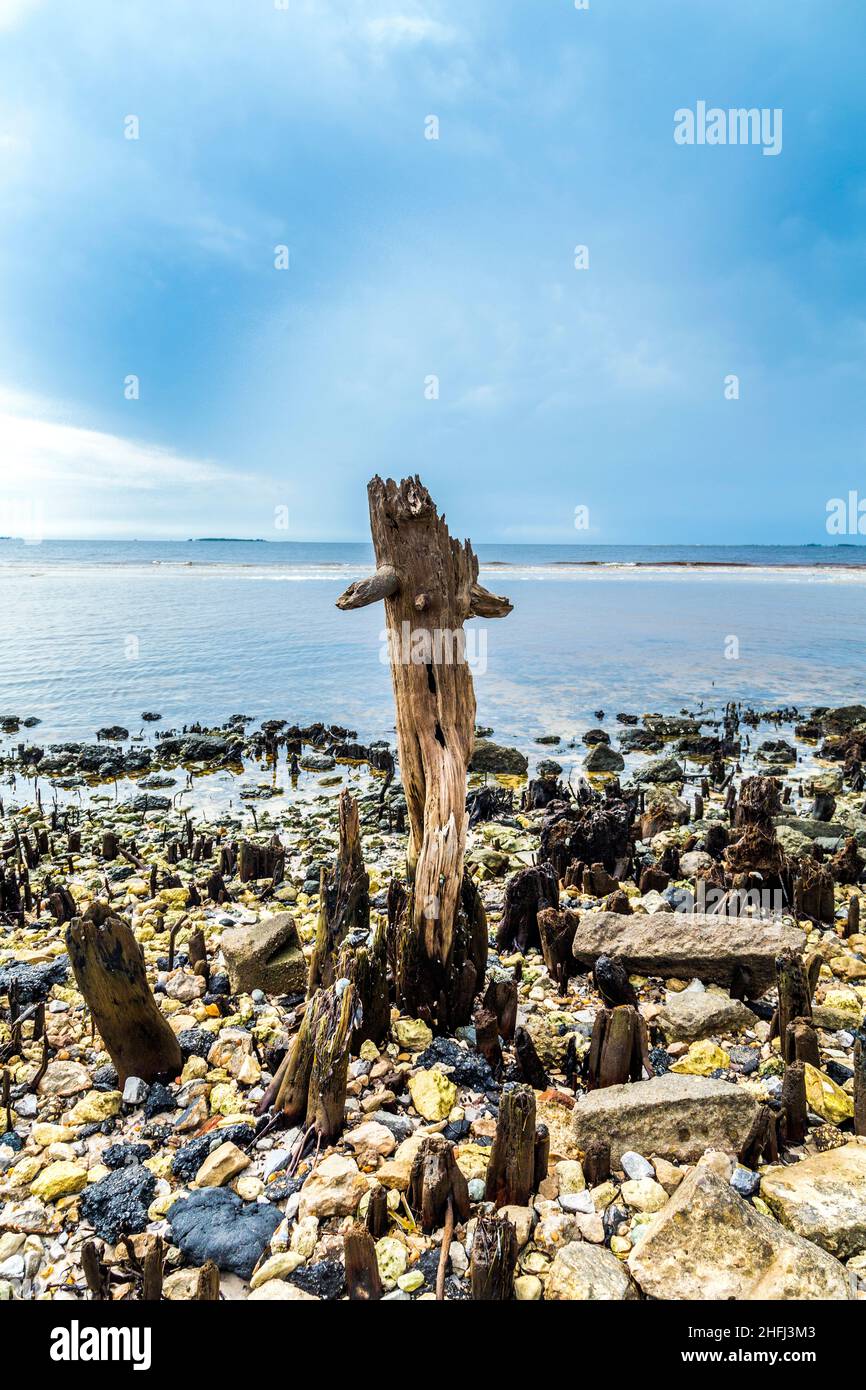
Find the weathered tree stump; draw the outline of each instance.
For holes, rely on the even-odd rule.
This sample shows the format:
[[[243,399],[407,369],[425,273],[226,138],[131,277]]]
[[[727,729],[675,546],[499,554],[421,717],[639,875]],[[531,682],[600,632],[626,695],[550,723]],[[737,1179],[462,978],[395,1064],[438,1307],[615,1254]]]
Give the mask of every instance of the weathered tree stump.
[[[478,1219],[473,1240],[470,1264],[470,1283],[472,1299],[478,1301],[505,1301],[513,1298],[513,1283],[518,1251],[515,1226],[506,1217],[482,1216]]]
[[[543,908],[538,914],[537,924],[542,953],[550,977],[558,987],[561,994],[566,994],[569,977],[577,973],[578,968],[572,950],[574,936],[580,921],[579,914],[572,909]]]
[[[413,1162],[407,1193],[408,1206],[418,1217],[423,1231],[430,1232],[444,1223],[449,1201],[455,1220],[463,1222],[469,1219],[470,1205],[467,1180],[457,1164],[455,1146],[440,1135],[430,1135],[422,1142]]]
[[[812,856],[806,855],[799,860],[800,873],[796,881],[795,894],[795,908],[797,915],[810,918],[817,922],[829,924],[833,922],[835,917],[834,884],[832,875],[827,867]]]
[[[789,1062],[795,1060],[789,1051],[788,1024],[798,1019],[812,1020],[811,992],[805,967],[801,955],[789,950],[784,952],[776,959],[776,968],[778,991],[778,1032],[783,1060]]]
[[[800,1062],[807,1062],[816,1067],[820,1067],[820,1053],[816,1031],[809,1019],[799,1018],[791,1021],[787,1026],[785,1054],[793,1061]]]
[[[360,839],[360,827],[357,802],[349,790],[344,788],[339,797],[339,848],[335,873],[328,883],[322,878],[319,899],[319,922],[309,973],[308,998],[312,998],[318,988],[332,984],[334,979],[337,953],[345,938],[356,933],[361,937],[368,932],[370,919],[369,902],[369,877],[365,868]]]
[[[769,1106],[761,1105],[739,1156],[740,1161],[745,1167],[756,1169],[761,1159],[768,1163],[777,1163],[779,1154],[777,1116]]]
[[[251,841],[241,841],[237,848],[237,873],[242,883],[269,877],[278,885],[283,879],[285,861],[285,850],[278,837],[274,836],[269,844],[261,845]]]
[[[550,863],[518,870],[507,882],[502,915],[496,937],[497,948],[502,952],[517,949],[523,952],[540,945],[538,919],[538,914],[545,909],[557,909],[559,902],[559,887],[556,872]]]
[[[327,990],[321,990],[308,1003],[292,1048],[281,1067],[283,1073],[274,1104],[286,1113],[291,1123],[302,1121],[308,1126],[313,1126],[323,1142],[330,1142],[338,1137],[343,1128],[349,1051],[356,1004],[356,992],[350,981],[340,980]]]
[[[194,1301],[220,1301],[220,1276],[218,1267],[212,1260],[208,1260],[199,1268],[196,1287],[193,1297]]]
[[[512,605],[478,585],[478,562],[469,544],[454,540],[418,477],[397,483],[375,477],[368,486],[371,529],[378,570],[370,579],[351,585],[336,603],[344,611],[384,599],[401,774],[409,815],[408,871],[412,884],[411,925],[418,947],[409,951],[417,978],[413,991],[416,1010],[441,1029],[469,1021],[473,994],[486,964],[486,943],[465,919],[464,873],[466,774],[474,743],[475,700],[470,669],[466,657],[463,624],[468,618],[506,616]],[[476,972],[470,989],[465,966]],[[398,970],[398,982],[406,982],[409,971]]]
[[[484,995],[483,1007],[493,1013],[497,1019],[499,1032],[504,1041],[509,1042],[514,1038],[518,1005],[518,992],[516,980],[510,978],[506,979],[496,978],[490,980]]]
[[[860,899],[857,894],[853,894],[849,900],[846,927],[846,936],[849,937],[858,933],[860,929]]]
[[[380,921],[365,940],[353,946],[351,937],[344,941],[337,963],[337,976],[351,979],[356,991],[358,1006],[352,1037],[352,1050],[357,1051],[368,1038],[379,1045],[388,1033],[390,1025],[390,1010],[388,976],[388,947],[386,922]]]
[[[533,1191],[537,1192],[541,1183],[546,1179],[548,1173],[550,1154],[550,1134],[547,1124],[536,1124],[533,1163]]]
[[[583,1164],[584,1175],[587,1187],[592,1188],[607,1181],[610,1177],[611,1169],[611,1148],[609,1142],[599,1138],[589,1140],[585,1153]]]
[[[495,1014],[489,1008],[481,1007],[476,1012],[474,1017],[475,1035],[475,1045],[478,1052],[484,1057],[494,1074],[498,1074],[502,1064],[502,1054],[500,1042],[499,1025]]]
[[[94,1299],[100,1301],[107,1300],[109,1296],[109,1279],[108,1272],[101,1258],[100,1247],[97,1241],[92,1238],[83,1243],[81,1250],[81,1264],[86,1283]]]
[[[146,1081],[178,1075],[182,1067],[180,1046],[166,1019],[160,1011],[147,983],[143,953],[128,923],[112,913],[107,903],[94,902],[82,917],[75,919],[66,930],[66,944],[76,982],[91,1012],[95,1024],[116,1069],[121,1087],[128,1076],[137,1076]]]
[[[785,1068],[781,1097],[782,1108],[785,1121],[785,1142],[790,1145],[798,1145],[802,1143],[807,1132],[808,1124],[805,1079],[805,1066],[803,1062],[792,1061]]]
[[[527,1206],[533,1190],[535,1161],[536,1102],[532,1088],[524,1085],[505,1086],[501,1092],[499,1115],[486,1176],[485,1199],[498,1207],[509,1205]]]
[[[517,1066],[522,1079],[534,1089],[542,1091],[548,1088],[550,1082],[547,1074],[539,1057],[531,1036],[525,1027],[517,1027],[515,1035],[515,1050]]]
[[[387,1233],[388,1225],[387,1190],[380,1184],[376,1184],[371,1190],[366,1215],[366,1226],[373,1239],[378,1240]]]
[[[645,1021],[632,1005],[618,1005],[611,1011],[603,1009],[597,1013],[587,1056],[586,1080],[589,1090],[640,1080],[645,1066],[650,1076],[654,1073],[649,1057],[648,1040]]]
[[[381,1299],[383,1291],[374,1242],[369,1230],[361,1223],[355,1222],[344,1237],[344,1257],[347,1289],[351,1301],[375,1301]]]
[[[152,1301],[156,1302],[161,1301],[163,1286],[164,1252],[164,1242],[162,1236],[156,1235],[147,1247],[142,1260],[142,1282],[141,1297],[142,1301]]]
[[[866,1135],[866,1048],[862,1031],[855,1041],[854,1060],[854,1130],[857,1135]]]

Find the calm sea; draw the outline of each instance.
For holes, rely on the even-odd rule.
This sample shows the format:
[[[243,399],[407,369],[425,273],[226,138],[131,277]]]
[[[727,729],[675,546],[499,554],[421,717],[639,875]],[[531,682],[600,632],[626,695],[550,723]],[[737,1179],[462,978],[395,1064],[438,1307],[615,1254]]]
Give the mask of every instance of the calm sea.
[[[232,714],[344,723],[366,738],[389,736],[394,724],[380,607],[341,614],[334,602],[350,580],[370,570],[372,555],[367,545],[202,541],[187,543],[47,542],[37,545],[0,541],[0,713],[40,718],[39,740],[91,738],[99,726],[117,722],[138,733],[144,709],[161,712],[164,728],[195,720],[217,724]],[[530,752],[539,734],[557,733],[567,740],[597,722],[595,712],[675,711],[740,699],[761,707],[838,703],[866,699],[866,547],[641,547],[480,545],[482,580],[515,604],[507,620],[470,624],[479,721]]]

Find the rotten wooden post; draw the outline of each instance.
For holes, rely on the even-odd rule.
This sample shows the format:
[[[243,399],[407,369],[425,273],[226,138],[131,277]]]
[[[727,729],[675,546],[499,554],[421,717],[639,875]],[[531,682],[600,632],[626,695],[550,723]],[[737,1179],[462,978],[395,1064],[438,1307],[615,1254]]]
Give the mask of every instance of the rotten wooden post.
[[[167,1020],[160,1011],[147,983],[143,953],[128,922],[113,914],[107,903],[93,902],[82,917],[74,920],[66,930],[66,944],[76,983],[90,1010],[96,1027],[117,1071],[121,1088],[129,1076],[137,1076],[149,1082],[159,1078],[177,1076],[183,1067],[180,1045]]]
[[[457,1163],[455,1145],[438,1134],[426,1137],[421,1143],[413,1161],[406,1197],[410,1208],[418,1217],[423,1231],[431,1232],[445,1221],[449,1210],[454,1221],[464,1222],[469,1219],[470,1205],[467,1180]]]
[[[355,1222],[344,1236],[344,1260],[348,1293],[351,1301],[376,1301],[381,1299],[383,1291],[378,1265],[374,1241],[368,1229],[361,1222]]]
[[[482,1216],[478,1220],[473,1239],[470,1266],[470,1282],[472,1299],[478,1301],[505,1301],[513,1298],[513,1283],[518,1251],[517,1246],[516,1228],[506,1217]]]
[[[339,848],[335,872],[331,880],[326,882],[322,873],[320,884],[318,929],[309,971],[308,998],[312,998],[318,988],[330,986],[335,978],[336,959],[339,948],[348,934],[367,933],[370,920],[369,897],[369,877],[365,868],[360,837],[360,825],[357,801],[347,788],[341,792],[339,800]]]
[[[281,1076],[275,1102],[276,1108],[284,1110],[290,1122],[313,1126],[322,1142],[333,1142],[343,1130],[349,1052],[357,998],[355,988],[348,979],[339,979],[328,990],[320,990],[308,1004],[291,1050],[280,1067]]]
[[[496,1207],[510,1205],[527,1206],[534,1188],[536,1128],[536,1104],[534,1092],[530,1086],[516,1084],[507,1086],[501,1091],[499,1114],[486,1175],[485,1200],[493,1202]]]
[[[796,951],[786,950],[776,960],[776,968],[778,991],[778,1007],[777,1026],[782,1057],[785,1062],[795,1060],[789,1051],[793,1038],[789,1039],[788,1024],[797,1019],[812,1020],[811,991],[805,966],[802,958]]]
[[[785,1124],[785,1140],[788,1145],[799,1145],[803,1143],[808,1129],[808,1110],[805,1080],[805,1063],[798,1061],[791,1061],[785,1068],[781,1097],[781,1101]]]
[[[511,604],[478,585],[478,562],[470,544],[452,539],[428,492],[417,477],[397,482],[374,477],[368,486],[369,512],[377,569],[371,578],[352,584],[336,602],[339,609],[350,610],[383,600],[395,704],[400,770],[409,814],[408,874],[413,887],[409,918],[400,932],[398,951],[412,956],[411,969],[397,970],[398,988],[412,978],[413,1007],[441,1030],[470,1020],[472,997],[482,980],[486,962],[486,926],[477,893],[472,901],[472,920],[467,919],[464,873],[466,776],[473,749],[476,704],[465,648],[464,622],[471,617],[499,618],[511,611]]]

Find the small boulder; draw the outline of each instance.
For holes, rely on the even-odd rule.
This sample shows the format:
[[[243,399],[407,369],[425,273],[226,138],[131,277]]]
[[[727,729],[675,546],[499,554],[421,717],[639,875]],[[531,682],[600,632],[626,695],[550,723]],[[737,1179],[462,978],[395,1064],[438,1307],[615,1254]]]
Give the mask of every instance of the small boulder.
[[[200,1265],[211,1259],[221,1270],[234,1273],[243,1279],[249,1279],[271,1237],[283,1218],[280,1210],[274,1204],[255,1202],[245,1203],[227,1188],[207,1188],[175,1201],[168,1210],[167,1217],[172,1233],[172,1242],[178,1246],[185,1258]]]
[[[744,1088],[703,1076],[666,1074],[650,1080],[607,1087],[582,1096],[573,1111],[573,1135],[582,1152],[593,1138],[610,1142],[612,1163],[618,1167],[624,1151],[642,1149],[671,1161],[694,1162],[710,1147],[738,1154],[743,1148],[757,1114],[759,1104]]]
[[[769,1207],[784,1226],[843,1260],[866,1252],[866,1145],[852,1142],[826,1152],[815,1154],[789,1166],[768,1167],[762,1170],[760,1192]]]
[[[562,1246],[556,1254],[550,1269],[545,1290],[545,1299],[557,1301],[619,1301],[636,1298],[637,1294],[624,1266],[611,1252],[597,1245],[576,1241]]]
[[[314,1217],[321,1219],[333,1216],[344,1216],[353,1214],[368,1187],[367,1181],[360,1172],[355,1161],[347,1156],[335,1153],[325,1158],[314,1170],[306,1180],[301,1191],[299,1218]]]
[[[232,993],[251,993],[256,988],[271,994],[291,994],[305,991],[307,982],[307,966],[292,915],[288,913],[279,913],[274,916],[251,924],[240,924],[226,930],[222,935],[221,948],[227,965]]]
[[[745,1299],[849,1299],[848,1275],[840,1262],[811,1243],[792,1234],[739,1197],[731,1184],[708,1166],[698,1166],[683,1180],[676,1192],[654,1218],[628,1257],[628,1267],[643,1293],[651,1299],[695,1301]]]
[[[497,774],[524,776],[528,769],[528,758],[516,748],[505,747],[484,739],[477,739],[475,743],[469,770],[476,772],[487,772]]]
[[[755,1026],[755,1015],[741,1002],[714,991],[685,990],[668,996],[655,1020],[668,1042],[690,1042],[711,1036],[734,1032]]]

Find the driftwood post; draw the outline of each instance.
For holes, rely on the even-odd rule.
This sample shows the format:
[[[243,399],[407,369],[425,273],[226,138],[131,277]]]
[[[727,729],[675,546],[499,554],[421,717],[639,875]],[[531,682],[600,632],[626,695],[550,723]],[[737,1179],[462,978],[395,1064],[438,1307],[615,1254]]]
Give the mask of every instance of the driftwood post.
[[[180,1046],[168,1022],[159,1009],[147,981],[142,950],[127,921],[113,914],[107,903],[94,902],[81,918],[76,918],[66,929],[66,944],[77,985],[93,1015],[93,1019],[116,1069],[121,1087],[129,1076],[137,1076],[148,1082],[163,1076],[175,1077],[183,1067]]]
[[[398,972],[398,982],[412,980],[412,1007],[442,1028],[469,1020],[472,997],[486,965],[486,928],[479,900],[464,885],[466,775],[473,747],[476,706],[472,678],[465,651],[464,621],[472,617],[505,617],[513,605],[478,585],[478,562],[470,544],[453,538],[419,477],[396,482],[376,477],[368,485],[370,521],[377,566],[374,576],[351,585],[336,602],[342,610],[356,609],[383,599],[395,706],[400,769],[409,815],[408,872],[413,889],[403,941],[409,968]]]

